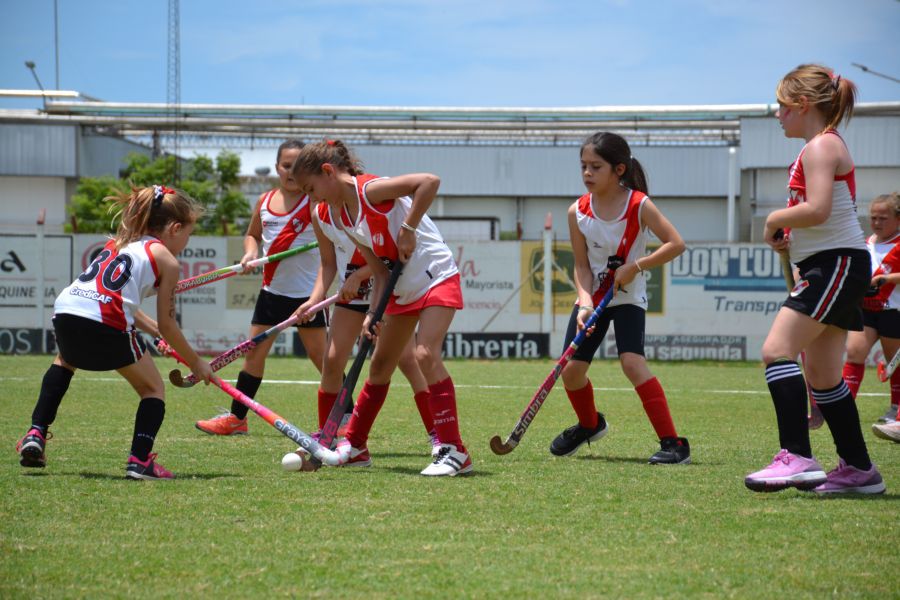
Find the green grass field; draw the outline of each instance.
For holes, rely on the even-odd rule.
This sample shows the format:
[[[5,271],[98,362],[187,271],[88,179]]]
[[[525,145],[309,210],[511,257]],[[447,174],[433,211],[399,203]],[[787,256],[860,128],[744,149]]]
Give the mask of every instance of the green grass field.
[[[777,449],[775,420],[760,364],[656,363],[651,366],[666,388],[678,431],[691,439],[694,465],[672,467],[648,466],[645,461],[657,447],[653,430],[616,362],[596,362],[591,372],[600,405],[610,423],[610,435],[572,458],[556,459],[547,452],[550,440],[575,417],[558,385],[517,449],[503,458],[491,454],[487,442],[495,433],[505,438],[553,362],[449,362],[457,387],[463,436],[475,461],[475,473],[464,478],[421,478],[430,449],[405,381],[400,374],[368,443],[375,463],[371,469],[323,469],[315,473],[284,473],[279,459],[296,446],[252,414],[249,436],[222,439],[202,435],[192,424],[231,402],[216,388],[169,389],[166,419],[156,444],[160,462],[179,476],[174,482],[130,482],[123,478],[137,401],[128,385],[115,374],[78,372],[53,426],[46,470],[22,470],[13,451],[16,440],[25,432],[49,357],[2,357],[0,431],[7,457],[0,464],[0,597],[349,597],[354,598],[449,597],[899,597],[896,571],[900,446],[874,438],[868,427],[887,405],[887,388],[869,371],[858,399],[866,438],[889,487],[885,496],[826,498],[794,491],[759,495],[743,488],[743,475],[767,464]],[[312,428],[315,412],[314,371],[306,360],[272,359],[257,399],[302,428]],[[814,451],[827,469],[837,462],[829,433],[824,429],[812,433]],[[159,359],[164,373],[176,365]]]

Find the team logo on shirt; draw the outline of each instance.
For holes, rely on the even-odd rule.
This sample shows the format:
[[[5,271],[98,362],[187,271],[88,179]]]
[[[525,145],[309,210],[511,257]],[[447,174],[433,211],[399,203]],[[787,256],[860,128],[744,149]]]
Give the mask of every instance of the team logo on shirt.
[[[789,294],[792,297],[796,297],[800,295],[805,289],[809,287],[809,282],[805,280],[799,280]]]
[[[308,223],[306,223],[295,217],[291,219],[291,225],[294,231],[298,234],[302,233],[305,229]]]
[[[384,236],[382,233],[378,232],[372,235],[372,240],[374,245],[379,246],[383,246],[384,244]]]

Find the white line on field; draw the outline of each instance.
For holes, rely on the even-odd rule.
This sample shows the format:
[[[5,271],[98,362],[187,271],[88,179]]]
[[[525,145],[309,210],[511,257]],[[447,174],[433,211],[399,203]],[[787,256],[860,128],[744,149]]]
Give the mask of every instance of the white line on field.
[[[514,385],[458,384],[454,383],[455,388],[500,389],[528,389],[536,391],[538,386]],[[769,395],[768,390],[712,389],[692,389],[691,392],[723,394],[748,394]],[[296,380],[264,379],[264,383],[282,385],[299,385],[318,386],[321,382],[317,380]],[[95,377],[86,376],[78,378],[79,380],[101,382],[126,382],[122,377]],[[624,392],[634,391],[629,387],[594,387],[593,389],[599,391]],[[16,377],[0,377],[0,381],[30,381],[36,378]],[[858,396],[880,397],[888,394],[882,393],[861,392]],[[678,388],[667,388],[674,392],[685,391]],[[559,390],[563,388],[558,385]],[[234,380],[229,380],[234,384]]]

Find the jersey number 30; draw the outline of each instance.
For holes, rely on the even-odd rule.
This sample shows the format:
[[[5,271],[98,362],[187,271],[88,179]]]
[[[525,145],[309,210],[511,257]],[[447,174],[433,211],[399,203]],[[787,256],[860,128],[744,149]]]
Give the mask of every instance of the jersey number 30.
[[[131,268],[133,264],[133,258],[127,254],[120,254],[107,264],[103,270],[101,281],[104,287],[111,292],[117,292],[125,286],[131,277]],[[78,277],[79,281],[86,283],[96,279],[105,261],[111,256],[112,252],[108,249],[103,249],[96,257],[87,269]]]

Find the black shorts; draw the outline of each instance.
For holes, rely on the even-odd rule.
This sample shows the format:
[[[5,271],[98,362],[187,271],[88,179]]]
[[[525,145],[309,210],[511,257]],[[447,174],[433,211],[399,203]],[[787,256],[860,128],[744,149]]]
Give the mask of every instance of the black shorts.
[[[892,309],[893,310],[875,311],[862,310],[864,326],[874,329],[878,333],[879,337],[894,338],[900,339],[900,310]]]
[[[625,304],[604,309],[595,323],[593,333],[585,338],[573,355],[572,359],[591,363],[607,332],[611,321],[615,327],[615,338],[618,354],[629,352],[643,356],[646,312],[643,308],[632,304]],[[565,336],[564,351],[576,337],[577,325],[576,317],[578,310],[577,304],[573,309]]]
[[[340,303],[336,303],[336,306],[351,311],[361,313],[365,313],[369,310],[370,304],[360,304]]]
[[[253,325],[274,326],[288,319],[294,312],[298,308],[310,298],[294,298],[272,293],[261,289],[256,302],[251,323]],[[317,328],[326,327],[327,323],[326,311],[322,310],[316,313],[310,321],[297,325],[298,328]]]
[[[863,321],[861,304],[871,280],[871,260],[867,250],[843,249],[836,249],[817,253],[797,264],[800,278],[783,305],[806,315],[824,324],[831,325],[847,330],[863,331]]]
[[[61,313],[53,316],[53,323],[58,351],[65,362],[79,369],[94,371],[107,371],[119,369],[136,363],[146,351],[146,345],[136,330],[122,331],[89,318],[69,314]]]

